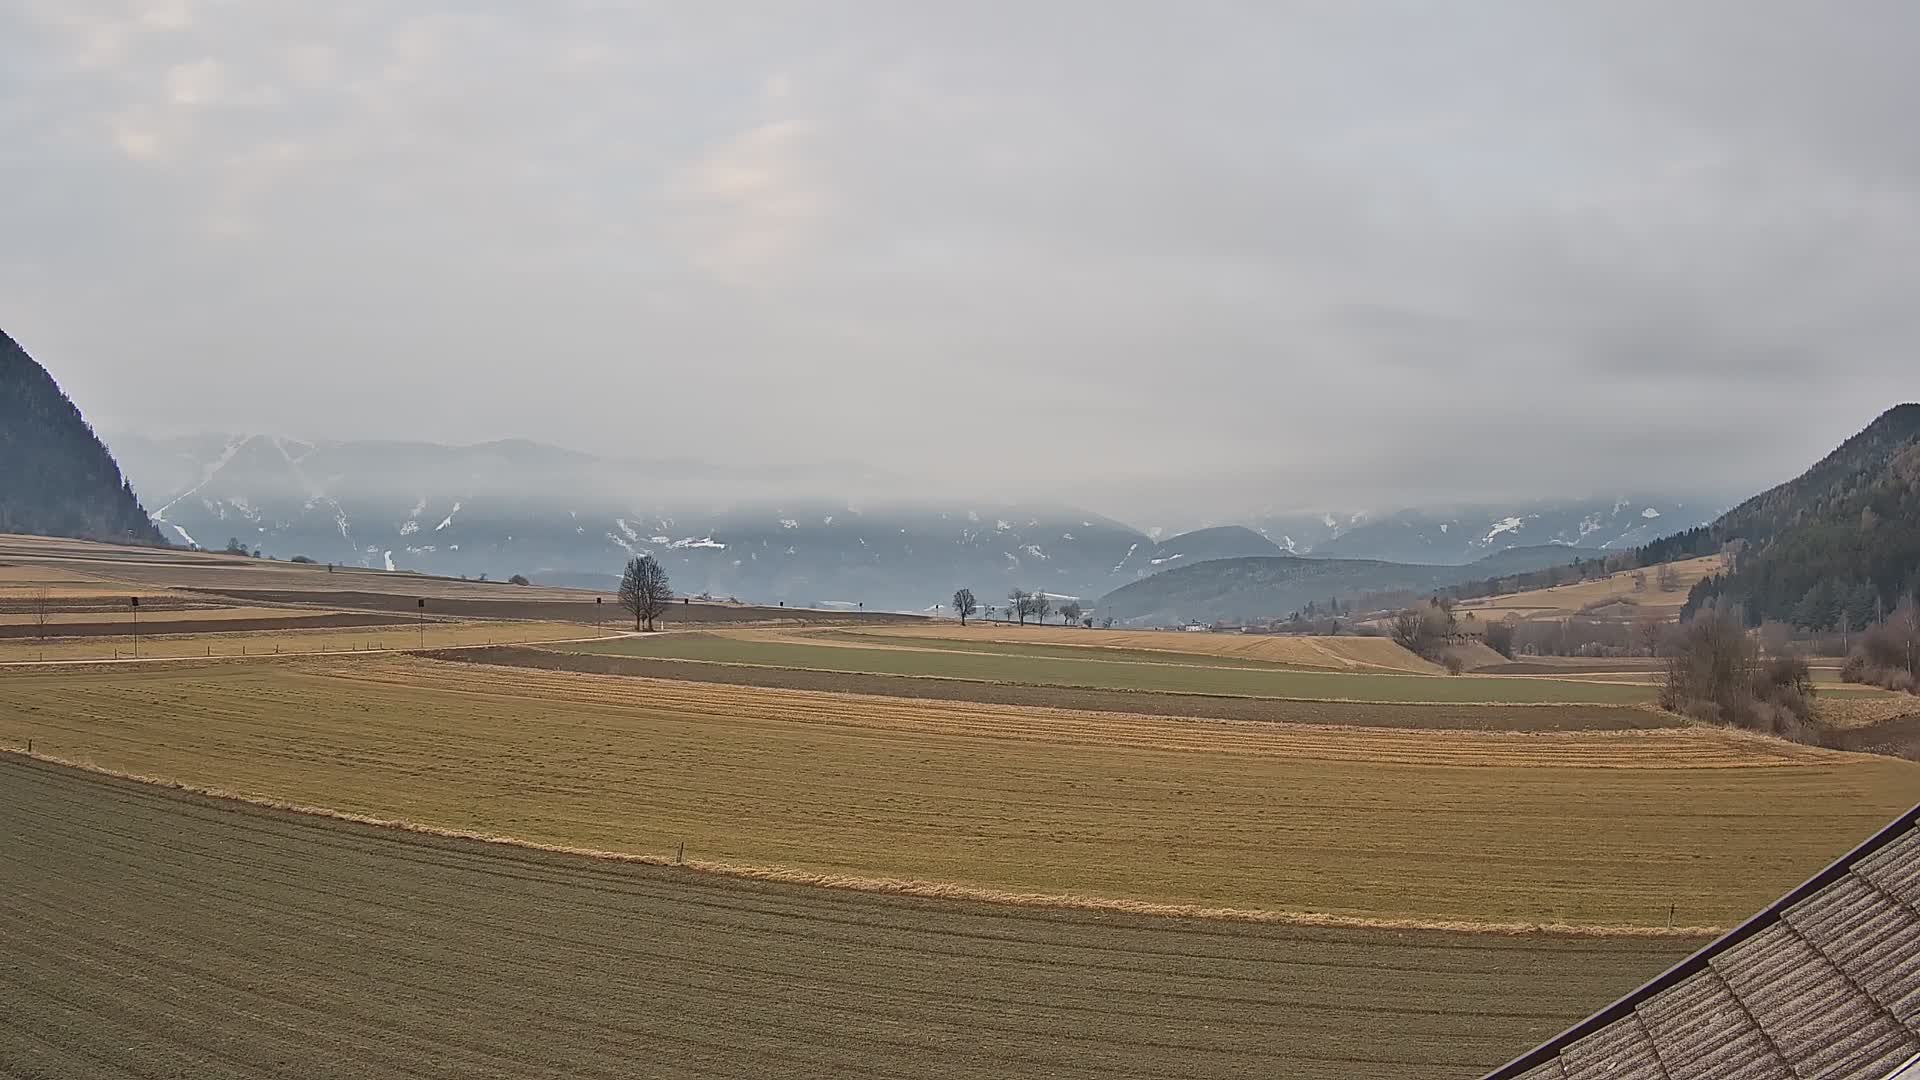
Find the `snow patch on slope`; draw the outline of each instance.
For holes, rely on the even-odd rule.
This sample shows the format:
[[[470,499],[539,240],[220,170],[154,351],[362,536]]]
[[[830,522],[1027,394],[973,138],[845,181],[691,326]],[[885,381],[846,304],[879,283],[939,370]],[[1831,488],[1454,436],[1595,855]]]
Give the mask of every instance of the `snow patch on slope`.
[[[448,527],[453,523],[454,517],[462,507],[461,501],[456,501],[448,514],[439,525],[436,526],[434,531],[441,531]]]
[[[1514,516],[1509,516],[1494,524],[1481,543],[1490,544],[1500,535],[1516,531],[1523,527],[1524,523],[1522,518]]]
[[[214,478],[254,436],[239,436],[230,441],[217,458],[203,467],[200,481],[151,515],[156,520],[164,521],[166,512],[180,501],[197,493]]]

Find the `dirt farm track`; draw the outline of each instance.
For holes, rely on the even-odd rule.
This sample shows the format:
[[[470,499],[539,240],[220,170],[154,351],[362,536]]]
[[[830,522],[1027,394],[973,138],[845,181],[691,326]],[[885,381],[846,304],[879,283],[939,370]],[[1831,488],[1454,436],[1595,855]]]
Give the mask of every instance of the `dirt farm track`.
[[[1623,990],[1698,943],[1658,938],[1583,939],[1315,929],[975,905],[779,885],[441,838],[253,808],[3,754],[0,765],[0,1076],[27,1078],[132,1077],[986,1077],[1471,1076]]]

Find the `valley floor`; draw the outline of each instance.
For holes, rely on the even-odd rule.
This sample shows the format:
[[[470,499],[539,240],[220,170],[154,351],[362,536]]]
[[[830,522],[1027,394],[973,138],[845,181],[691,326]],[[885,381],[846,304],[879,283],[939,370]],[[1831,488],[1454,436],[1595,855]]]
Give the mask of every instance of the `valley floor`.
[[[703,618],[759,624],[642,636],[616,631],[589,594],[0,537],[0,1017],[0,1076],[1092,1076],[1466,1077],[1481,1073],[1656,973],[1715,929],[1735,925],[1920,798],[1920,764],[1692,725],[1652,707],[1647,672],[1582,670],[1451,678],[1385,639],[1124,633],[798,615],[709,606]],[[1918,740],[1909,697],[1821,687],[1823,718],[1853,748],[1893,753]],[[134,594],[166,634],[115,634]],[[39,640],[42,596],[66,626],[99,628]]]
[[[9,672],[0,678],[0,746],[34,745],[36,754],[263,799],[579,848],[665,857],[685,842],[690,860],[825,881],[886,879],[957,886],[984,896],[1012,894],[1473,925],[1731,926],[1914,800],[1920,766],[1711,729],[1504,732],[1208,720],[631,678],[385,657],[327,657]]]
[[[7,928],[7,962],[0,965],[0,1072],[20,1077],[378,1078],[805,1077],[1290,1077],[1337,1080],[1396,1075],[1469,1078],[1624,991],[1698,944],[1691,940],[1360,931],[1051,911],[788,886],[439,838],[259,809],[0,754],[0,920]]]

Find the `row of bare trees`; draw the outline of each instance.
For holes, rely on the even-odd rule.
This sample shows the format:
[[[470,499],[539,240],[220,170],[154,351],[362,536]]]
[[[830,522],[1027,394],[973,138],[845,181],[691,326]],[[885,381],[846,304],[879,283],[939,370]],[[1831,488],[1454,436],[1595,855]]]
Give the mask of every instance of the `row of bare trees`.
[[[1008,594],[1008,605],[1004,610],[1009,619],[1017,618],[1021,626],[1030,619],[1043,624],[1048,615],[1057,611],[1064,625],[1079,623],[1090,627],[1093,621],[1077,599],[1069,599],[1056,609],[1050,596],[1043,591],[1014,588]],[[953,596],[953,609],[965,626],[965,620],[980,611],[977,599],[970,588],[960,588]],[[986,610],[989,617],[995,612],[991,607]]]

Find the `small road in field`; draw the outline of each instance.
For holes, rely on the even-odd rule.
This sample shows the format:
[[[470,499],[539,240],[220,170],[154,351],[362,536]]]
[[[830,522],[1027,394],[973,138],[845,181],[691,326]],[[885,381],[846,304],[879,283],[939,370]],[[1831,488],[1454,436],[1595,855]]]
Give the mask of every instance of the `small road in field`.
[[[12,1077],[381,1078],[878,1077],[979,1078],[1472,1077],[1665,968],[1699,942],[1323,929],[1026,909],[773,884],[404,832],[256,808],[0,753],[0,1075]]]

